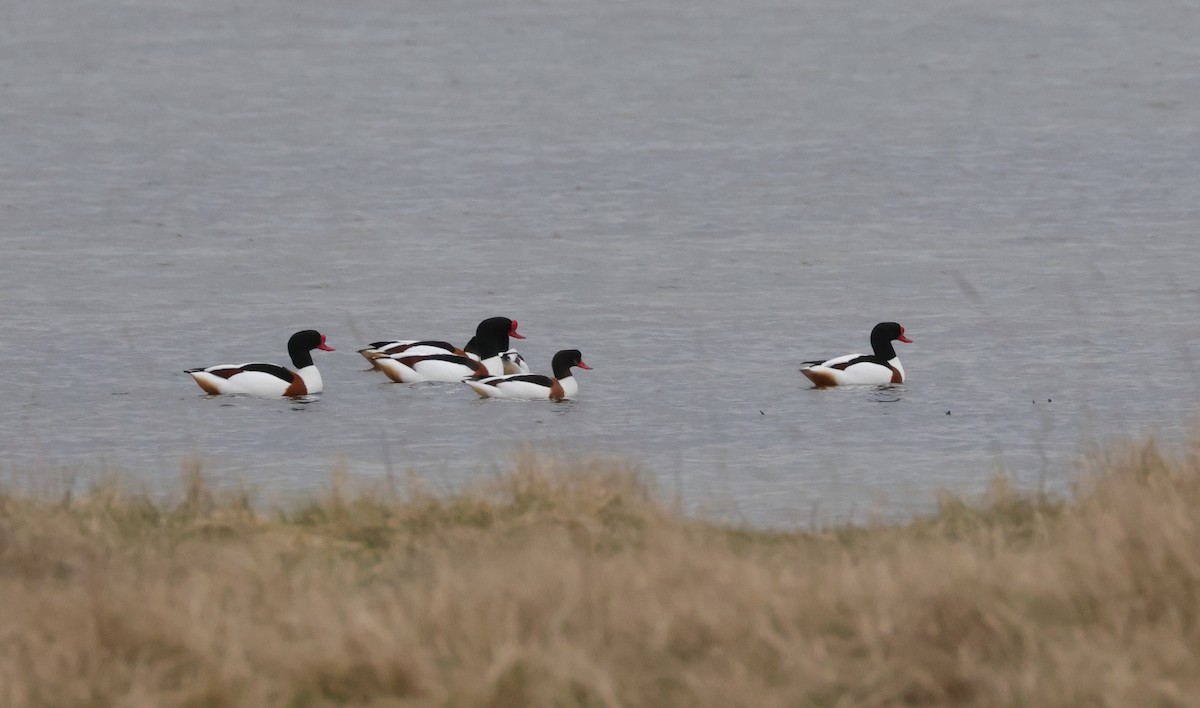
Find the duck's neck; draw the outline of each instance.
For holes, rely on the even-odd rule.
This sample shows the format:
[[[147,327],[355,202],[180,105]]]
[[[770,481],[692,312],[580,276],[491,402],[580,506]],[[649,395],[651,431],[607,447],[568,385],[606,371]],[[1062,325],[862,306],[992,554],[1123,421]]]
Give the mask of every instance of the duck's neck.
[[[892,341],[893,340],[882,338],[872,338],[872,346],[874,355],[879,358],[885,361],[891,361],[897,357]]]
[[[499,356],[503,352],[508,350],[509,346],[509,339],[506,333],[504,336],[484,337],[478,336],[471,341],[474,345],[473,352],[483,361]],[[473,348],[468,348],[463,351],[471,352]],[[470,347],[471,343],[467,345]]]
[[[481,364],[487,369],[488,375],[493,376],[504,375],[504,362],[502,358],[499,354],[487,358],[481,359]]]
[[[323,389],[323,379],[317,367],[311,363],[311,357],[307,366],[297,368],[297,373],[304,382],[308,394],[313,394],[320,393]]]
[[[552,372],[555,379],[564,380],[573,376],[572,371],[572,364],[566,363],[561,363],[568,360],[563,357],[555,356],[556,360],[552,360]]]
[[[294,368],[298,371],[304,368],[313,366],[314,363],[312,358],[311,349],[300,347],[289,346],[289,352]]]
[[[312,359],[311,349],[289,346],[289,353],[296,372],[304,382],[308,393],[320,393],[323,388],[323,380]]]
[[[564,392],[564,397],[569,398],[575,397],[579,389],[578,382],[572,374],[568,371],[565,376],[555,376]]]

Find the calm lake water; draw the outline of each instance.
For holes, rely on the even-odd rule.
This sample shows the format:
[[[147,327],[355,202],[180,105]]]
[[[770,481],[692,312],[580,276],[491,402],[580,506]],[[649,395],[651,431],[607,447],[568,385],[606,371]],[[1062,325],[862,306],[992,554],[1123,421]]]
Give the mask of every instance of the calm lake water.
[[[410,0],[66,0],[0,3],[0,420],[0,475],[10,483],[82,482],[112,468],[152,486],[177,484],[181,459],[199,453],[215,481],[248,483],[269,497],[322,489],[336,464],[365,479],[415,469],[437,489],[494,473],[524,442],[570,455],[630,459],[691,508],[746,523],[787,525],[927,510],[939,488],[974,493],[1001,466],[1023,486],[1064,489],[1079,454],[1113,439],[1152,431],[1170,442],[1186,439],[1200,405],[1200,16],[1194,3],[1113,1],[909,2]],[[482,317],[515,317],[529,339],[519,345],[538,371],[558,348],[580,348],[595,371],[580,372],[582,399],[564,404],[480,401],[462,385],[401,386],[368,371],[355,349],[379,337],[437,337],[464,343]],[[314,403],[205,397],[182,369],[252,359],[288,364],[284,342],[298,328],[320,328],[338,352],[315,352],[327,391]],[[915,341],[897,346],[911,381],[892,390],[813,390],[796,369],[801,360],[865,349],[872,324],[899,320]]]

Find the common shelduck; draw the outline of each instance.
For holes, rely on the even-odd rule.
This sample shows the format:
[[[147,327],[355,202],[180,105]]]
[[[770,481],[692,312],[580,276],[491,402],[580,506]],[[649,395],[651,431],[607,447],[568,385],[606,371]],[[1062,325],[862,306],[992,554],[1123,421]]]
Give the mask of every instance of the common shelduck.
[[[294,397],[320,393],[323,389],[322,376],[314,364],[311,354],[311,350],[335,351],[326,342],[326,336],[314,330],[303,330],[292,335],[288,343],[288,349],[295,372],[276,364],[253,362],[234,365],[220,365],[186,370],[207,394],[245,394],[261,396],[285,396]]]
[[[907,343],[913,342],[905,334],[904,327],[894,322],[886,322],[875,325],[870,336],[873,353],[869,355],[851,354],[830,359],[802,362],[801,372],[819,388],[843,385],[877,385],[902,383],[905,378],[904,370],[893,348],[892,341],[896,340]]]
[[[525,339],[517,330],[518,322],[504,317],[493,317],[481,321],[476,329],[476,335],[461,349],[448,342],[439,340],[393,340],[374,342],[359,351],[375,368],[382,369],[380,353],[395,358],[399,355],[414,356],[449,354],[468,357],[483,361],[490,376],[506,373],[519,373],[520,369],[511,370],[502,355],[511,352],[519,358],[519,354],[509,348],[509,337]]]
[[[369,355],[374,366],[383,371],[394,381],[402,383],[414,383],[426,381],[457,382],[469,377],[482,377],[501,374],[503,370],[502,351],[507,349],[509,333],[514,329],[510,319],[502,318],[492,318],[481,323],[474,338],[472,348],[477,358],[444,352],[431,354],[411,355],[412,348],[392,355],[377,351]]]
[[[534,374],[520,374],[486,377],[478,379],[467,379],[463,381],[483,398],[538,399],[548,399],[557,401],[575,397],[579,391],[578,383],[572,374],[572,366],[589,370],[593,367],[584,364],[580,350],[563,350],[556,353],[552,360],[553,377]]]
[[[481,362],[466,356],[444,353],[407,356],[403,354],[390,355],[379,353],[372,363],[396,383],[443,382],[456,382],[472,376],[488,376],[487,369]]]

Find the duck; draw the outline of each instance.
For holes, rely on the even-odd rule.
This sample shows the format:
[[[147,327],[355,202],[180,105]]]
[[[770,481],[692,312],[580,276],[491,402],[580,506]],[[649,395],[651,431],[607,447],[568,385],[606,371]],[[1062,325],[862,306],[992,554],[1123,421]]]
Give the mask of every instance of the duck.
[[[422,354],[413,354],[413,348],[390,354],[377,351],[370,354],[373,365],[398,383],[415,383],[428,381],[445,382],[457,382],[469,377],[483,377],[503,374],[502,351],[508,348],[508,338],[516,324],[506,318],[490,318],[479,325],[476,336],[468,346],[474,355],[452,353],[444,351]]]
[[[461,349],[448,342],[440,340],[389,340],[374,342],[358,352],[378,369],[382,369],[380,353],[390,357],[395,355],[414,356],[438,355],[447,354],[457,356],[464,356],[484,362],[489,375],[500,375],[506,373],[522,373],[521,369],[504,358],[504,354],[515,354],[515,358],[523,365],[523,360],[517,352],[509,347],[509,337],[520,339],[526,338],[517,331],[518,321],[503,317],[492,317],[481,321],[477,326],[475,336]],[[487,350],[485,357],[480,350]],[[524,372],[529,371],[526,365]]]
[[[571,370],[574,367],[587,370],[593,369],[584,362],[580,351],[572,349],[557,351],[552,360],[553,377],[535,374],[517,374],[467,379],[463,381],[482,398],[501,398],[531,400],[547,399],[557,401],[573,398],[578,394],[579,386]]]
[[[899,384],[905,382],[905,372],[895,352],[892,341],[913,342],[905,333],[905,328],[895,322],[882,322],[873,327],[870,337],[873,353],[869,355],[850,354],[829,359],[802,362],[800,371],[819,388],[847,385],[876,385]]]
[[[312,358],[311,350],[336,351],[326,343],[326,336],[315,330],[302,330],[293,334],[288,341],[288,349],[295,371],[270,363],[250,362],[236,365],[226,364],[185,370],[205,392],[211,395],[225,395],[244,394],[268,397],[296,397],[320,393],[323,389],[323,379]]]
[[[485,377],[489,375],[487,367],[480,361],[467,356],[443,352],[438,354],[409,355],[405,353],[391,354],[377,353],[371,361],[374,366],[385,373],[389,378],[398,383],[441,382],[457,382],[469,377]]]

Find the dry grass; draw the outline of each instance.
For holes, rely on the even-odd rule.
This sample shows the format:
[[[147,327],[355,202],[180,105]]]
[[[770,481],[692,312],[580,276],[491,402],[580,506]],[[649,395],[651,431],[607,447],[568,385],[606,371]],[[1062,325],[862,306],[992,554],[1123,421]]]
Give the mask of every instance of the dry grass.
[[[1151,442],[1098,460],[1071,502],[1014,495],[1000,479],[981,503],[944,498],[936,515],[904,525],[833,529],[817,533],[773,533],[731,529],[684,517],[649,494],[634,471],[606,463],[564,465],[529,455],[489,486],[447,498],[385,489],[349,495],[336,489],[325,499],[291,511],[262,513],[240,497],[213,495],[195,472],[177,504],[163,504],[109,485],[82,498],[54,500],[0,495],[0,706],[879,706],[902,705],[1150,706],[1195,705],[1200,699],[1200,457],[1195,450],[1169,459]]]

